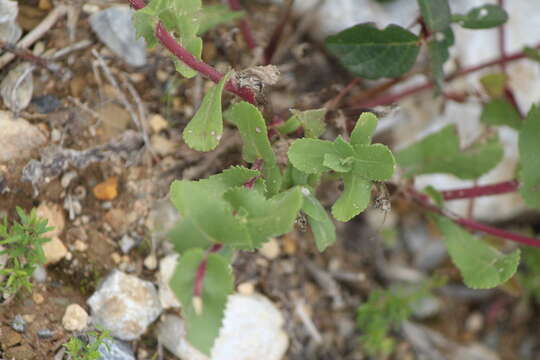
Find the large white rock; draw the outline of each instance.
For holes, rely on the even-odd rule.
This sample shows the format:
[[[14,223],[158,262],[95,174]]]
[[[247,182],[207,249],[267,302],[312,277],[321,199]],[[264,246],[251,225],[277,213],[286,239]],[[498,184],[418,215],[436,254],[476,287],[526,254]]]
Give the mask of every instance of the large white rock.
[[[211,360],[281,360],[288,346],[288,337],[282,328],[284,320],[282,315],[272,302],[262,295],[245,295],[236,294],[229,296],[223,326],[211,352]],[[181,359],[186,360],[209,360],[209,358],[195,349],[186,341],[184,321],[178,316],[168,314],[163,316],[157,328],[158,341],[162,343],[168,350]]]
[[[147,326],[153,322],[160,314],[162,310],[156,290],[154,286],[151,282],[142,280],[134,276],[125,274],[115,269],[107,278],[95,293],[87,301],[92,311],[92,318],[94,322],[103,326],[110,331],[112,336],[124,340],[132,340],[136,339],[146,331]]]
[[[172,308],[179,308],[180,304],[170,287],[169,283],[174,273],[178,260],[179,254],[172,254],[165,257],[161,260],[159,264],[158,281],[158,292],[161,305],[163,309]]]

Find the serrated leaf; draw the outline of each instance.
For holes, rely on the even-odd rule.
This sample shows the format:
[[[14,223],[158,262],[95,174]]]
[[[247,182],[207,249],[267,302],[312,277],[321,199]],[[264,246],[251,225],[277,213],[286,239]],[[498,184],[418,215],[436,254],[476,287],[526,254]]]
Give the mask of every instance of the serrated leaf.
[[[288,150],[288,158],[295,168],[306,173],[311,174],[324,172],[330,170],[323,165],[324,161],[325,155],[335,153],[335,147],[333,142],[323,140],[303,138],[295,141]]]
[[[323,166],[327,168],[332,170],[336,172],[343,173],[350,172],[352,168],[353,160],[354,162],[354,157],[350,156],[345,158],[341,156],[334,153],[324,154]]]
[[[182,316],[186,323],[187,341],[201,352],[209,355],[215,340],[219,334],[223,319],[228,296],[233,290],[234,282],[230,265],[223,257],[217,254],[207,254],[206,270],[203,282],[202,297],[202,311],[199,315],[193,305],[193,289],[199,264],[204,260],[206,255],[202,249],[192,249],[183,254],[169,284],[172,290],[182,305]]]
[[[343,174],[344,190],[332,207],[332,215],[338,220],[342,222],[348,221],[366,209],[369,204],[371,196],[371,182],[358,175],[351,173]]]
[[[302,125],[304,129],[305,137],[312,138],[317,138],[323,134],[326,128],[325,117],[327,111],[325,107],[320,109],[314,109],[302,111],[291,109],[291,112],[297,117],[299,121]]]
[[[460,271],[467,286],[476,289],[486,289],[495,287],[505,282],[511,278],[516,271],[519,263],[520,255],[519,248],[507,255],[503,254],[493,247],[476,237],[472,235],[454,223],[448,218],[438,215],[432,215],[437,225],[443,234],[444,240],[451,258]]]
[[[443,64],[449,59],[449,47],[454,44],[454,37],[452,29],[449,27],[443,31],[434,34],[428,41],[428,50],[430,61],[430,65],[432,76],[439,92],[442,89],[444,78]]]
[[[190,148],[200,151],[206,151],[213,150],[219,144],[223,131],[223,124],[221,100],[223,89],[230,75],[230,72],[220,80],[220,82],[209,89],[195,115],[183,131],[183,139]]]
[[[238,213],[243,213],[242,217],[247,227],[253,242],[253,247],[258,247],[268,240],[272,236],[278,236],[291,231],[298,214],[303,203],[302,193],[298,187],[292,189],[281,193],[275,196],[270,199],[266,199],[262,194],[244,187],[231,189],[225,193],[224,197]]]
[[[505,87],[507,82],[508,78],[506,74],[501,72],[502,73],[493,73],[487,74],[481,77],[480,82],[482,86],[488,95],[492,98],[498,98],[503,96]]]
[[[453,14],[452,22],[456,22],[465,28],[472,29],[486,29],[496,27],[505,23],[508,19],[508,14],[504,9],[496,5],[488,4],[471,9],[466,15]]]
[[[395,155],[398,163],[405,171],[405,176],[409,177],[416,175],[434,173],[444,173],[453,175],[461,179],[475,179],[494,168],[501,160],[503,156],[503,149],[497,137],[492,137],[483,142],[475,145],[464,151],[460,151],[459,146],[459,140],[455,125],[449,125],[438,131],[429,135],[407,148],[400,151]]]
[[[519,179],[521,184],[520,189],[520,193],[527,205],[536,208],[540,208],[540,127],[540,107],[537,105],[533,105],[522,125],[519,135],[519,146],[520,164]]]
[[[494,99],[485,104],[482,110],[480,117],[481,122],[490,125],[494,125],[498,126],[505,125],[511,127],[515,129],[519,129],[522,124],[522,120],[520,115],[511,103],[501,97],[500,99]]]
[[[157,23],[157,17],[154,11],[150,6],[146,6],[145,8],[135,11],[132,16],[132,21],[136,31],[136,37],[143,37],[145,40],[147,48],[153,48],[158,42],[156,38],[154,33],[155,27]]]
[[[445,29],[450,25],[451,19],[451,13],[449,5],[447,0],[418,0],[420,11],[426,25],[431,32],[437,32],[441,31]]]
[[[240,222],[233,214],[233,208],[226,201],[219,197],[213,196],[217,190],[211,184],[202,182],[192,181],[180,181],[176,180],[171,184],[170,195],[171,200],[180,213],[183,217],[179,226],[190,237],[189,241],[194,243],[201,242],[221,243],[242,248],[252,248],[251,240],[246,226]]]
[[[378,120],[375,114],[368,112],[363,112],[359,117],[352,132],[351,131],[350,144],[353,145],[367,145],[371,144],[371,139],[376,129],[377,124]]]
[[[419,38],[411,32],[397,25],[390,25],[381,31],[372,24],[367,23],[354,26],[327,38],[325,44],[331,53],[336,56],[343,65],[355,75],[369,79],[377,79],[385,77],[397,77],[409,71],[415,62],[420,48]]]
[[[228,120],[235,124],[238,128],[243,141],[243,157],[245,161],[252,163],[259,159],[263,159],[263,168],[262,172],[265,179],[269,195],[274,195],[280,190],[282,178],[280,169],[278,167],[276,158],[267,136],[267,129],[265,121],[260,112],[256,107],[246,102],[241,102],[234,105],[227,111],[226,116]]]
[[[354,152],[355,150],[352,173],[361,176],[366,179],[377,181],[385,181],[390,179],[394,172],[395,168],[395,159],[389,148],[381,144],[375,144],[371,145],[354,145]]]
[[[198,34],[201,35],[215,27],[222,24],[231,22],[244,16],[245,15],[243,11],[234,11],[230,10],[228,6],[220,4],[214,5],[208,5],[203,7],[200,14]]]

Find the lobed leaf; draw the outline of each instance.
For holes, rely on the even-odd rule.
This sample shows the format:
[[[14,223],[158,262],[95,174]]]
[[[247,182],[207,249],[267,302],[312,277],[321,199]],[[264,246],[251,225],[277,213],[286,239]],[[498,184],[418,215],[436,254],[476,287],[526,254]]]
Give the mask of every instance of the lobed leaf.
[[[352,173],[348,173],[343,176],[344,190],[332,207],[332,215],[338,220],[342,222],[348,221],[366,209],[369,204],[371,196],[371,182],[358,175]]]
[[[487,4],[482,6],[471,9],[466,15],[454,14],[452,18],[452,22],[456,22],[465,28],[472,29],[486,29],[499,26],[505,23],[508,19],[508,14],[503,8],[497,5]]]
[[[419,5],[421,14],[428,29],[432,32],[437,32],[442,31],[448,28],[450,24],[451,20],[451,13],[449,5],[447,0],[418,0]]]
[[[260,111],[254,106],[244,101],[234,105],[227,111],[226,116],[228,120],[235,124],[238,128],[243,141],[243,157],[245,161],[252,163],[259,159],[263,159],[263,168],[262,172],[265,179],[269,195],[274,195],[280,190],[282,179],[281,172],[277,164],[277,161],[268,138],[266,124]]]
[[[354,128],[351,133],[350,141],[351,145],[367,145],[371,144],[371,139],[375,131],[378,121],[377,117],[373,113],[369,112],[363,112],[359,117],[356,123]]]
[[[170,282],[170,286],[182,305],[182,315],[186,323],[187,339],[189,343],[202,352],[209,355],[221,328],[228,294],[232,293],[234,281],[230,265],[222,256],[212,253],[207,255],[206,264],[206,270],[203,282],[202,299],[202,312],[198,314],[193,305],[193,292],[198,266],[205,258],[205,252],[201,249],[192,249],[183,254]]]
[[[459,146],[459,140],[455,125],[448,125],[439,131],[427,136],[409,147],[400,151],[396,155],[397,162],[405,171],[405,176],[409,177],[416,175],[435,173],[444,173],[453,175],[461,179],[474,179],[493,169],[501,160],[503,156],[503,150],[501,145],[496,137],[492,137],[482,143],[478,143],[464,151],[460,151]]]
[[[321,173],[329,170],[324,164],[325,155],[332,154],[339,156],[336,152],[334,143],[324,140],[303,138],[295,141],[288,150],[288,157],[293,166],[299,170],[309,174]]]
[[[389,148],[381,144],[376,144],[372,145],[355,145],[354,149],[355,152],[352,172],[356,175],[362,176],[363,178],[376,181],[385,181],[390,179],[394,172],[395,168],[395,159]]]
[[[527,205],[534,208],[540,208],[540,127],[540,107],[537,105],[533,105],[522,125],[519,135],[520,170],[518,176],[521,184],[520,189],[520,193]]]
[[[451,258],[460,271],[467,286],[474,289],[486,289],[495,287],[509,280],[515,273],[519,264],[520,254],[519,248],[509,254],[503,254],[493,247],[478,238],[473,236],[446,217],[438,215],[433,215],[434,220],[442,233]]]
[[[482,110],[480,117],[481,122],[490,125],[502,126],[503,125],[511,127],[515,129],[519,129],[522,124],[522,120],[520,115],[517,111],[512,104],[510,104],[507,100],[502,98],[497,98],[499,99],[494,99],[485,104]]]
[[[219,144],[223,131],[223,124],[221,100],[222,94],[225,84],[230,76],[230,73],[221,79],[219,83],[213,86],[206,94],[200,106],[195,115],[185,128],[183,132],[183,136],[186,143],[190,148],[200,151],[209,151],[214,149]]]
[[[343,65],[355,75],[369,79],[377,79],[385,77],[398,77],[411,69],[417,57],[420,47],[419,38],[411,32],[397,25],[390,25],[381,31],[372,24],[367,23],[354,26],[327,38],[325,44],[331,53],[336,56]]]

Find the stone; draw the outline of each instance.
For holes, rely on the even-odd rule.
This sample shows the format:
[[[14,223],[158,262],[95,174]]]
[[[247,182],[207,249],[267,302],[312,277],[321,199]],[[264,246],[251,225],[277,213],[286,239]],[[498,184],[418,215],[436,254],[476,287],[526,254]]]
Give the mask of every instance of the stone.
[[[0,111],[0,163],[12,160],[23,159],[29,156],[33,150],[42,146],[47,142],[46,138],[40,130],[24,119],[20,118],[14,119],[12,114],[10,112]]]
[[[0,84],[0,94],[6,106],[15,113],[18,113],[23,110],[29,105],[32,98],[34,86],[32,72],[34,67],[31,63],[24,62],[9,71]]]
[[[22,34],[22,29],[18,26],[17,22],[9,21],[4,23],[0,23],[0,41],[2,41],[8,43],[16,43],[21,36]],[[0,54],[2,53],[0,50]]]
[[[167,128],[168,128],[168,122],[159,114],[152,114],[149,119],[149,123],[151,128],[154,133],[158,133],[163,130]]]
[[[263,244],[259,251],[263,256],[270,260],[272,260],[278,257],[280,253],[280,248],[279,244],[275,238],[270,238],[267,242]]]
[[[412,314],[416,319],[423,320],[436,316],[440,311],[442,307],[441,301],[437,298],[433,296],[426,296],[416,301],[411,304]]]
[[[4,0],[0,0],[0,23],[4,23],[8,22],[15,21],[16,18],[18,13],[18,2],[16,1]]]
[[[0,270],[2,270],[6,265],[8,259],[8,255],[6,254],[0,254]],[[0,273],[0,282],[1,284],[5,276],[6,275]],[[6,249],[1,245],[0,246],[0,252],[1,252]]]
[[[152,147],[159,155],[164,156],[174,153],[178,148],[178,144],[164,136],[160,134],[152,135],[150,140]]]
[[[45,95],[43,96],[34,97],[31,102],[39,113],[47,114],[55,111],[62,105],[59,99],[52,95]]]
[[[33,273],[32,276],[37,283],[41,283],[45,282],[47,278],[47,274],[46,270],[44,266],[38,266]]]
[[[159,271],[157,277],[159,299],[163,309],[174,308],[178,308],[181,306],[179,302],[170,287],[169,283],[173,275],[178,261],[179,255],[177,254],[172,254],[165,257],[160,261],[159,266]]]
[[[141,38],[137,38],[132,21],[133,10],[126,6],[114,6],[98,12],[90,16],[90,24],[92,29],[103,43],[118,56],[128,64],[134,66],[142,66],[146,64],[146,48],[145,41]]]
[[[20,314],[17,314],[14,318],[11,323],[11,328],[16,331],[20,333],[24,333],[26,329],[26,322]]]
[[[109,330],[112,336],[122,340],[134,340],[140,337],[146,330],[147,326],[153,322],[160,314],[162,310],[157,292],[154,286],[151,282],[142,280],[134,276],[125,274],[115,269],[106,279],[95,293],[89,298],[87,302],[91,308],[93,321]]]
[[[36,212],[39,217],[44,218],[48,220],[47,226],[54,228],[43,236],[51,238],[58,237],[63,232],[65,225],[65,217],[64,212],[61,206],[57,204],[50,202],[45,201],[40,204],[37,209]]]
[[[122,253],[127,254],[135,245],[136,247],[136,241],[131,237],[129,235],[125,234],[121,239],[120,242],[120,250],[121,248]]]
[[[34,303],[38,304],[38,305],[43,303],[44,301],[44,296],[39,293],[33,293],[32,295],[32,299],[34,302]]]
[[[122,341],[114,339],[105,339],[103,344],[97,349],[101,355],[100,360],[135,360],[135,356],[132,349],[130,345]]]
[[[54,332],[49,329],[45,328],[43,329],[39,329],[37,332],[38,337],[44,339],[48,339],[53,337],[54,333]]]
[[[62,324],[66,330],[71,331],[82,331],[87,326],[88,322],[88,315],[86,311],[80,305],[76,304],[70,304],[66,309],[65,313],[62,319]]]
[[[68,253],[67,249],[61,240],[57,237],[53,237],[50,241],[47,242],[42,245],[46,260],[45,265],[54,264],[58,262],[64,258]]]
[[[155,254],[152,253],[145,258],[143,263],[146,268],[150,270],[155,270],[157,267],[157,259],[155,255]]]
[[[94,196],[99,200],[106,201],[114,200],[118,195],[118,178],[115,176],[109,178],[103,182],[96,185],[93,189]]]
[[[282,328],[284,321],[282,314],[267,298],[261,295],[246,295],[234,294],[229,297],[222,328],[211,352],[211,360],[280,360],[285,355],[289,340]],[[184,322],[180,317],[170,314],[164,314],[157,327],[157,333],[158,341],[164,345],[168,350],[181,359],[198,360],[208,360],[209,358],[191,346],[185,338],[185,327]]]
[[[152,236],[157,240],[163,240],[173,228],[180,220],[180,216],[177,209],[172,204],[169,198],[167,198],[156,201],[153,207],[150,211],[144,224],[150,229]]]

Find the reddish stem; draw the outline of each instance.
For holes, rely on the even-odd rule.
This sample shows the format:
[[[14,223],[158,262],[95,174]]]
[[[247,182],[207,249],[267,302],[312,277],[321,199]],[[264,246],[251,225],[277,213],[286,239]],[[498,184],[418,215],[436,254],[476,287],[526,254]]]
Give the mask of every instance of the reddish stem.
[[[204,259],[200,262],[198,267],[196,273],[193,290],[193,297],[202,297],[202,293],[205,274],[206,272],[208,259],[206,254]],[[215,253],[219,251],[223,248],[223,244],[217,243],[212,245],[212,246],[208,251],[208,253]]]
[[[480,231],[501,238],[537,248],[540,248],[540,239],[525,236],[479,223],[473,220],[459,217],[453,216],[446,211],[434,205],[428,196],[411,188],[407,188],[404,192],[411,196],[419,205],[428,210],[444,216],[446,216],[456,223],[464,227],[474,231]]]
[[[465,199],[474,198],[484,196],[503,194],[517,191],[519,184],[517,180],[512,180],[493,184],[476,186],[468,188],[463,188],[450,190],[440,191],[443,196],[444,200],[448,200]]]
[[[256,175],[258,176],[255,176],[246,182],[244,185],[247,189],[252,189],[256,181],[260,176],[261,175]],[[257,170],[261,171],[263,166],[263,160],[261,159],[257,159],[254,163],[252,167],[253,170]]]
[[[196,58],[177,42],[174,38],[165,28],[161,23],[158,23],[155,30],[156,38],[171,52],[180,60],[188,66],[216,83],[219,82],[224,75],[209,65]],[[255,95],[251,89],[245,87],[239,88],[235,85],[233,81],[229,80],[225,86],[226,90],[237,95],[246,101],[252,104],[255,104]],[[142,9],[145,5],[143,0],[129,0],[130,4],[136,9]]]
[[[434,84],[430,82],[425,82],[425,83],[411,87],[400,92],[392,94],[385,94],[374,99],[357,104],[353,109],[364,108],[372,108],[377,106],[386,105],[396,102],[408,96],[433,88]],[[492,66],[499,65],[526,58],[526,54],[522,52],[518,52],[507,56],[502,57],[467,68],[458,71],[445,77],[445,81],[450,81],[466,75]],[[536,48],[540,48],[540,43],[534,47]]]
[[[287,8],[283,17],[274,30],[271,36],[268,44],[264,50],[264,64],[266,65],[270,64],[275,53],[282,35],[290,16],[292,12],[292,7],[293,1],[289,1]]]
[[[252,32],[248,22],[246,19],[240,19],[238,23],[243,37],[249,49],[253,50],[257,46]],[[241,11],[242,9],[239,0],[228,0],[229,7],[235,11]]]

